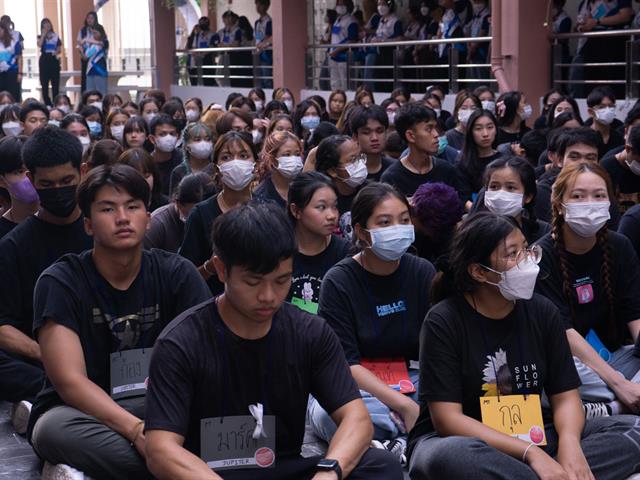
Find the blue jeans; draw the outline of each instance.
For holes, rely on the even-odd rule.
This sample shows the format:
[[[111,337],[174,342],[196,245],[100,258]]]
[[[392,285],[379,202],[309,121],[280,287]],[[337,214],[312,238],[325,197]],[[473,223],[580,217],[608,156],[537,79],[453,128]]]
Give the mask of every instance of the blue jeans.
[[[401,435],[397,425],[392,419],[390,415],[391,411],[386,405],[366,391],[360,390],[361,395],[366,406],[370,414],[372,422],[374,426],[374,434],[373,438],[377,440],[389,440],[397,438]],[[329,442],[337,430],[337,426],[331,417],[320,405],[315,398],[310,397],[308,408],[308,416],[310,425],[314,433],[325,441]],[[418,382],[419,371],[411,368],[409,375],[416,389],[415,393],[408,395],[415,401],[417,401]]]

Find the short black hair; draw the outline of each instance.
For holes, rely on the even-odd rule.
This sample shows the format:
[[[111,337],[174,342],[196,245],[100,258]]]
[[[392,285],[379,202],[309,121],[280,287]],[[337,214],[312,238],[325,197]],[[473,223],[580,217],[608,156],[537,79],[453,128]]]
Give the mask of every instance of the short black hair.
[[[54,126],[47,126],[35,130],[25,143],[22,152],[22,158],[25,165],[34,176],[38,167],[54,167],[66,164],[71,162],[72,167],[79,171],[82,159],[83,148],[78,138],[65,130]]]
[[[175,191],[175,198],[177,202],[181,204],[194,203],[198,203],[212,196],[216,191],[215,185],[212,176],[204,172],[195,172],[182,178]]]
[[[266,274],[275,270],[281,261],[291,258],[297,252],[297,244],[294,230],[283,209],[269,202],[259,202],[253,201],[230,210],[217,218],[213,224],[212,233],[213,253],[220,258],[229,274],[233,266],[239,266],[257,274]]]
[[[634,106],[627,114],[624,124],[625,127],[629,127],[636,121],[640,119],[640,106]]]
[[[400,108],[395,119],[395,124],[396,130],[402,139],[406,141],[406,132],[419,123],[423,122],[436,121],[436,116],[434,111],[420,103],[408,102]]]
[[[145,206],[148,205],[150,197],[150,187],[143,175],[134,168],[128,165],[120,164],[102,165],[90,170],[80,183],[77,190],[77,198],[78,204],[83,214],[87,218],[91,218],[91,206],[95,199],[99,190],[105,186],[111,186],[118,190],[122,190],[126,192],[134,198],[143,202]]]
[[[87,162],[91,169],[103,165],[111,165],[116,163],[119,157],[123,152],[123,147],[118,141],[111,139],[102,139],[92,145],[89,153]]]
[[[358,133],[358,129],[366,126],[369,120],[375,120],[382,124],[386,129],[389,125],[389,120],[384,107],[373,104],[369,106],[358,106],[353,109],[349,116],[349,124],[352,134],[357,135]]]
[[[524,134],[519,145],[524,149],[526,157],[531,163],[532,165],[536,165],[538,159],[542,153],[547,147],[547,131],[539,129],[537,130],[532,130]]]
[[[288,216],[294,225],[298,223],[291,210],[291,204],[295,205],[297,209],[302,210],[307,207],[316,191],[322,188],[331,188],[338,197],[338,193],[331,179],[326,175],[316,171],[310,171],[299,174],[291,181],[288,192],[287,211]]]
[[[233,92],[228,95],[228,96],[225,102],[225,110],[227,110],[228,111],[230,107],[232,102],[237,98],[240,98],[244,96],[241,93],[237,92]]]
[[[43,104],[35,101],[25,103],[20,110],[19,118],[21,122],[25,122],[28,115],[30,113],[33,111],[41,111],[45,115],[48,120],[49,118],[49,111],[47,107]]]
[[[629,132],[627,139],[626,144],[630,145],[632,152],[636,154],[640,154],[640,125],[636,125],[632,127]],[[0,158],[2,158],[1,152],[0,154]]]
[[[593,89],[589,94],[587,98],[587,106],[591,108],[600,104],[605,97],[609,98],[615,103],[616,99],[614,90],[607,86],[601,86]]]
[[[567,149],[573,145],[582,144],[598,149],[602,140],[599,133],[588,127],[581,127],[574,129],[566,129],[560,137],[558,143],[558,147],[557,154],[563,159]]]
[[[14,172],[21,169],[24,165],[22,159],[22,150],[27,137],[23,135],[17,136],[8,136],[0,139],[0,175],[3,175]]]
[[[405,205],[411,213],[411,207],[406,197],[392,186],[386,183],[376,182],[371,182],[362,188],[354,198],[351,209],[351,224],[354,229],[358,223],[363,229],[367,229],[367,222],[372,215],[376,207],[383,201],[389,197],[396,198]]]
[[[152,136],[156,134],[156,128],[165,125],[175,126],[173,119],[169,114],[165,113],[161,113],[153,118],[149,126],[149,132]],[[166,105],[169,103],[165,104]]]
[[[351,140],[350,136],[337,134],[326,138],[320,142],[316,154],[316,171],[326,174],[329,170],[338,166],[340,162],[340,154],[339,149],[343,143]]]

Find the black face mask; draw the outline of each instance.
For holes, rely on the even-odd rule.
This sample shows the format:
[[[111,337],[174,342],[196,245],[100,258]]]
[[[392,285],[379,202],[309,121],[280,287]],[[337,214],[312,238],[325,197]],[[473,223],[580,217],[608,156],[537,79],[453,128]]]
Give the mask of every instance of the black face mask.
[[[71,215],[77,205],[76,196],[77,185],[66,186],[66,187],[43,189],[36,189],[40,199],[40,203],[42,207],[53,215],[60,218],[65,218]]]
[[[179,134],[181,133],[186,126],[186,119],[178,118],[180,119],[174,119],[173,122]]]
[[[204,23],[199,23],[199,26],[202,31],[208,31],[210,27],[208,23],[202,22]]]

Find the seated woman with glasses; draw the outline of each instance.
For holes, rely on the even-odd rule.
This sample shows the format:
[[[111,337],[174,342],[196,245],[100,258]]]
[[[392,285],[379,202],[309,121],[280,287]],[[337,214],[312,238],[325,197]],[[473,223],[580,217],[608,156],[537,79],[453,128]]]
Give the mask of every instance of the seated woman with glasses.
[[[352,234],[351,223],[351,206],[356,195],[365,183],[367,178],[366,156],[362,155],[359,145],[351,137],[344,135],[333,135],[321,141],[317,149],[315,170],[330,177],[338,193],[338,209],[340,216],[339,225],[340,233],[346,238],[350,239]]]
[[[620,416],[586,420],[578,390],[580,383],[572,358],[561,313],[548,299],[534,293],[536,278],[544,276],[544,268],[539,267],[542,248],[529,246],[517,223],[512,217],[480,212],[466,220],[455,235],[447,268],[433,280],[433,302],[439,301],[427,314],[420,335],[419,418],[409,437],[409,473],[413,480],[435,479],[526,480],[539,478],[622,479],[632,474],[637,466],[637,416]]]

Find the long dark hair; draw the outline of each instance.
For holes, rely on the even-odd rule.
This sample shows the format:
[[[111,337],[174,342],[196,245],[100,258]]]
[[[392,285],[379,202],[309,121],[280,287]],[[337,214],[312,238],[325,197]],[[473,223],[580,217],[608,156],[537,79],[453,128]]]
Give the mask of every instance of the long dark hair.
[[[495,117],[489,110],[476,109],[471,115],[468,121],[465,136],[463,149],[461,155],[460,167],[467,175],[471,181],[474,192],[477,192],[482,186],[482,176],[486,166],[479,157],[478,148],[473,135],[473,127],[478,120],[485,117],[490,119],[494,124],[497,133],[497,122]]]
[[[290,183],[288,192],[287,213],[293,225],[297,225],[297,220],[294,216],[290,206],[294,205],[300,211],[307,207],[316,191],[323,187],[330,188],[338,196],[336,188],[329,177],[321,173],[314,171],[309,171],[301,174],[295,177]]]
[[[497,103],[503,102],[505,107],[504,114],[498,118],[498,125],[502,127],[511,125],[519,111],[519,105],[522,98],[522,93],[518,91],[510,91],[503,94],[497,99]]]
[[[10,26],[10,22],[6,20],[0,22],[0,28],[2,28],[3,32],[1,36],[0,35],[0,40],[4,45],[7,48],[11,46],[12,40],[12,36]]]
[[[431,289],[431,297],[432,305],[453,295],[476,291],[478,284],[471,276],[468,270],[469,265],[476,263],[487,265],[491,265],[491,255],[501,242],[505,241],[506,237],[519,227],[514,218],[487,212],[480,212],[471,216],[463,222],[456,232],[451,243],[449,251],[439,273],[433,279]]]

